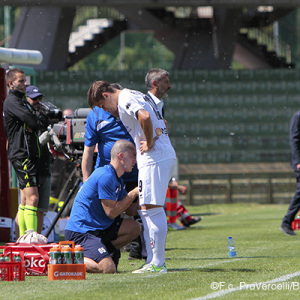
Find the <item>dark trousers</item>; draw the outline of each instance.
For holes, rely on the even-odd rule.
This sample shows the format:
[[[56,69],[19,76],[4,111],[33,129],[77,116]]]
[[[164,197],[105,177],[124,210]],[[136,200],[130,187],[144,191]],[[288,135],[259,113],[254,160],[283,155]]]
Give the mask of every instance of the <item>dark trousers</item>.
[[[294,196],[290,203],[288,210],[285,216],[282,221],[282,225],[286,224],[291,226],[291,223],[294,221],[295,217],[300,209],[300,172],[296,171],[295,172],[297,183],[297,188]]]

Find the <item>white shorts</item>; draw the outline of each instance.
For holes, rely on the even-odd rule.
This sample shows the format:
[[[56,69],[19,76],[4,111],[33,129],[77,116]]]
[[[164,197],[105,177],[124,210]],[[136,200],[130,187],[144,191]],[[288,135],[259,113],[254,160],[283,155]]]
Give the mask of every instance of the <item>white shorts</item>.
[[[176,166],[176,159],[169,159],[160,162],[156,164],[145,166],[139,169],[139,204],[141,205],[148,204],[164,206],[165,202],[168,184],[170,180],[174,170]]]

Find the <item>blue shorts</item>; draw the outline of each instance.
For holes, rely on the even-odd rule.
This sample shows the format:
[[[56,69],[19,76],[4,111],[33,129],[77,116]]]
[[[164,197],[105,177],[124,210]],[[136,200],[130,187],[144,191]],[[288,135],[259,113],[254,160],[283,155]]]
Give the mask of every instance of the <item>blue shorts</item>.
[[[119,230],[123,220],[119,217],[117,217],[112,224],[112,225],[105,230],[90,231],[86,233],[80,233],[68,230],[65,230],[65,241],[74,241],[75,245],[81,245],[84,250],[84,256],[93,260],[98,263],[103,259],[110,256],[110,254],[114,252],[115,248],[112,246],[111,241],[117,239]]]

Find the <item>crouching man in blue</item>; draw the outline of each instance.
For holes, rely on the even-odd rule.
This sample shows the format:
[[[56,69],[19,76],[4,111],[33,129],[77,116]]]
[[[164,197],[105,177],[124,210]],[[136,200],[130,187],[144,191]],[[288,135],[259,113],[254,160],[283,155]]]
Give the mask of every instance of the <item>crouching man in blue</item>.
[[[95,170],[81,188],[75,198],[70,217],[65,232],[65,239],[81,245],[84,249],[84,260],[87,272],[96,273],[115,273],[120,255],[120,248],[124,246],[136,238],[140,232],[140,225],[136,220],[121,219],[119,215],[125,211],[130,215],[136,214],[136,203],[131,203],[138,195],[138,186],[127,194],[122,179],[120,179],[124,172],[131,172],[136,162],[136,153],[135,146],[130,142],[126,140],[118,140],[113,146],[111,150],[111,163]]]

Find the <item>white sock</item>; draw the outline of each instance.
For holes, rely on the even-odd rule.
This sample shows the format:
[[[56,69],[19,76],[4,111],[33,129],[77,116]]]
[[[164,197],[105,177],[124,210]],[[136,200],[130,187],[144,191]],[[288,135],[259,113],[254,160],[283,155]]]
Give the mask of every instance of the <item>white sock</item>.
[[[153,255],[152,252],[151,246],[149,233],[149,229],[147,219],[150,219],[146,217],[148,216],[147,211],[148,210],[138,210],[138,212],[142,220],[143,226],[143,233],[144,241],[146,249],[146,257],[147,255],[146,263],[150,263],[152,260]]]
[[[167,233],[168,231],[166,215],[163,207],[157,207],[159,208],[148,209],[146,218],[149,229],[149,235],[150,245],[152,252],[152,262],[155,266],[160,267],[165,263],[165,248]],[[148,252],[148,246],[147,249]]]

